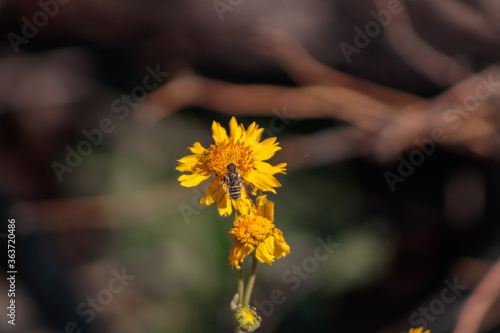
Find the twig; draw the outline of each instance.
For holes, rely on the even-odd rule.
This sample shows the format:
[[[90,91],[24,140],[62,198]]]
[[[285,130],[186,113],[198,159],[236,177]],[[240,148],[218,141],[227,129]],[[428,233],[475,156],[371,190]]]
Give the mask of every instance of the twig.
[[[496,263],[486,275],[466,301],[456,326],[454,333],[474,333],[479,332],[482,323],[486,315],[500,295],[500,260],[496,262]]]

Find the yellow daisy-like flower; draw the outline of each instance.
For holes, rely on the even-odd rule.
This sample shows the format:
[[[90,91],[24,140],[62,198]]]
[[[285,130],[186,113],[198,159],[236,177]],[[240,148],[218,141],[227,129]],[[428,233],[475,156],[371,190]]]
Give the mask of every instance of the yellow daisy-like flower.
[[[252,203],[250,207],[247,211],[241,209],[241,214],[234,223],[234,227],[229,232],[235,243],[230,250],[229,259],[230,266],[240,269],[239,263],[243,261],[244,258],[255,250],[255,257],[261,262],[271,265],[274,260],[286,255],[290,252],[290,247],[284,240],[282,232],[274,227],[274,203],[268,200],[265,195],[256,199],[257,207]]]
[[[282,186],[274,176],[277,173],[285,173],[286,162],[274,166],[264,161],[270,159],[280,148],[275,137],[260,141],[263,130],[258,127],[255,122],[250,125],[246,131],[242,124],[238,125],[234,116],[230,122],[230,135],[228,136],[226,130],[218,123],[214,121],[212,126],[213,138],[216,143],[205,149],[198,141],[190,149],[193,154],[178,160],[177,170],[192,173],[183,175],[178,178],[182,186],[189,187],[194,187],[214,174],[215,176],[209,184],[206,194],[200,201],[201,207],[217,202],[220,215],[228,216],[232,211],[231,200],[228,195],[226,185],[224,181],[227,174],[228,164],[233,163],[236,167],[238,172],[249,185],[263,192],[269,191],[276,193],[274,188]],[[244,200],[248,197],[242,188],[242,196]]]
[[[417,328],[411,328],[409,331],[409,333],[422,333],[423,329],[423,327],[419,327]],[[430,333],[430,330],[425,330],[427,331],[423,332],[424,333]]]

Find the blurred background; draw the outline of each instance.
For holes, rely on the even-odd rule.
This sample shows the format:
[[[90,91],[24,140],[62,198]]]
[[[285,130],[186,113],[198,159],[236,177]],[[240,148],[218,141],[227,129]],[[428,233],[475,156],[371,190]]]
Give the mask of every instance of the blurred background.
[[[260,266],[253,298],[263,319],[259,332],[401,332],[423,325],[433,332],[500,332],[500,227],[500,137],[498,133],[500,97],[500,5],[496,0],[342,1],[257,0],[163,1],[4,0],[0,2],[0,207],[1,220],[0,332],[58,332],[105,333],[150,332],[233,332],[229,303],[235,293],[237,274],[227,266],[231,218],[221,218],[214,207],[198,208],[208,181],[195,188],[180,187],[175,161],[188,154],[194,141],[209,147],[213,120],[227,128],[232,115],[246,126],[255,121],[264,129],[263,138],[276,136],[283,149],[274,156],[270,164],[287,163],[288,174],[276,177],[283,185],[274,196],[276,226],[283,231],[292,253],[272,264]],[[7,219],[16,219],[16,326],[7,323]],[[317,247],[329,242],[337,246],[323,262],[315,256]],[[284,293],[277,303],[271,295],[276,289]]]

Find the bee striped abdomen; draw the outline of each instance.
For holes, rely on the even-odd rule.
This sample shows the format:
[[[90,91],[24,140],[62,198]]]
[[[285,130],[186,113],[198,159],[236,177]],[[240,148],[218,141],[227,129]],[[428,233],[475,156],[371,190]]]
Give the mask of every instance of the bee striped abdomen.
[[[228,185],[228,193],[230,198],[234,200],[238,200],[241,196],[241,185],[238,181],[238,183]]]
[[[230,163],[227,168],[226,184],[229,197],[233,200],[237,200],[241,198],[241,182],[239,172],[238,174],[236,166],[232,163]]]

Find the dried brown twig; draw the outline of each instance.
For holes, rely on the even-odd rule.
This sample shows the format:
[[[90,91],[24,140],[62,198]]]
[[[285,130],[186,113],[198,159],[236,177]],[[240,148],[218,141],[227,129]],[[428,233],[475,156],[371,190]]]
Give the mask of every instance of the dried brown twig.
[[[462,308],[460,317],[455,328],[454,333],[475,333],[480,331],[482,324],[484,325],[489,311],[500,296],[500,261],[497,261],[495,264],[485,276],[469,297]],[[497,321],[492,318],[489,318],[490,325]]]

